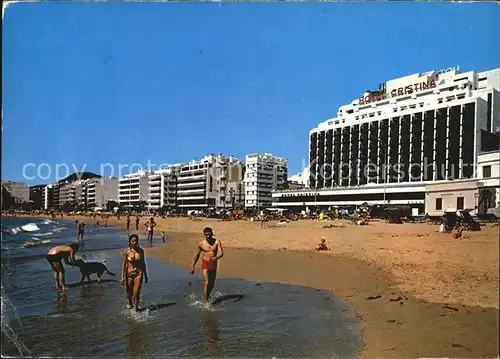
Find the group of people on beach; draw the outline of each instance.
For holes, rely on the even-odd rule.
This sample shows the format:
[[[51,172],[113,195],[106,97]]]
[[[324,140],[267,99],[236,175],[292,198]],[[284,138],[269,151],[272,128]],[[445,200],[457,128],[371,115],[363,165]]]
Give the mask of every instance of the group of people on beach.
[[[140,295],[143,282],[148,284],[148,277],[144,251],[139,244],[139,236],[136,234],[129,234],[128,239],[128,248],[122,253],[121,272],[121,284],[125,286],[127,299],[127,308],[132,309],[139,310]],[[214,237],[212,228],[206,227],[203,231],[204,238],[198,244],[195,255],[191,264],[190,274],[194,274],[196,265],[201,255],[202,259],[202,274],[204,283],[203,292],[203,298],[207,304],[209,301],[210,295],[214,287],[217,273],[217,263],[224,256],[222,244],[219,240]],[[64,261],[67,265],[78,266],[75,256],[83,242],[83,235],[85,224],[77,222],[78,233],[77,241],[68,245],[60,245],[50,249],[46,256],[47,260],[52,268],[56,285],[56,290],[65,292],[68,288],[65,281],[65,270],[62,262]],[[156,224],[152,217],[147,223],[148,241],[152,247],[153,230]],[[129,229],[129,216],[127,216],[127,229]],[[162,239],[164,240],[164,231]]]

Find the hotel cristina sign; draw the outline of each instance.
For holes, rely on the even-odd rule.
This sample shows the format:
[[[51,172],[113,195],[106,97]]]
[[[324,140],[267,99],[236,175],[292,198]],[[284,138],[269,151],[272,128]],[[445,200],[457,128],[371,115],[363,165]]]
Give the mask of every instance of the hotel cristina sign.
[[[394,97],[409,94],[423,90],[431,89],[436,87],[436,80],[429,80],[429,81],[410,84],[404,87],[396,88],[391,90],[390,95],[387,93],[385,87],[378,90],[370,92],[366,97],[359,98],[359,104],[361,105],[380,100],[385,99],[389,97]],[[452,68],[448,68],[436,71],[437,74],[442,74],[448,72],[455,71],[459,71],[459,67],[457,66]]]

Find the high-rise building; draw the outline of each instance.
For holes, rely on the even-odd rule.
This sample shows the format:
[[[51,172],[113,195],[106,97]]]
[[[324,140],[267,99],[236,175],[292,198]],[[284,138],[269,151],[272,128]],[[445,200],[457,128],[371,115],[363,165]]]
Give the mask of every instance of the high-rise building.
[[[153,171],[153,173],[149,175],[148,202],[148,209],[155,210],[162,208],[172,208],[176,206],[176,182],[175,167],[169,167],[169,168]]]
[[[287,168],[287,159],[274,156],[271,154],[250,154],[246,156],[244,181],[245,185],[245,208],[253,207],[258,208],[263,208],[271,206],[272,202],[272,191],[283,188],[286,184],[288,175]]]
[[[34,210],[40,210],[44,209],[44,201],[45,189],[46,185],[37,185],[29,187],[29,199],[31,202],[31,208]]]
[[[85,185],[84,196],[83,200],[85,204],[86,208],[105,208],[109,201],[114,201],[118,202],[118,179],[114,178],[93,178],[86,181]]]
[[[122,206],[131,208],[140,206],[144,203],[147,204],[148,198],[149,178],[149,174],[145,172],[138,172],[136,173],[128,174],[123,177],[119,179],[118,190],[118,203]]]
[[[183,211],[194,209],[218,208],[231,207],[233,202],[241,200],[241,186],[243,166],[241,161],[231,156],[218,155],[210,154],[197,161],[192,161],[186,164],[175,165],[175,173],[177,184],[176,201],[176,205]]]
[[[309,151],[310,189],[303,191],[278,191],[273,194],[274,205],[300,208],[312,205],[356,205],[364,202],[412,205],[423,210],[426,184],[433,182],[473,178],[477,178],[478,154],[491,149],[490,144],[495,132],[500,132],[500,69],[482,72],[469,71],[461,73],[456,67],[444,70],[419,73],[388,81],[376,90],[365,92],[362,97],[340,107],[335,118],[329,119],[310,131]]]

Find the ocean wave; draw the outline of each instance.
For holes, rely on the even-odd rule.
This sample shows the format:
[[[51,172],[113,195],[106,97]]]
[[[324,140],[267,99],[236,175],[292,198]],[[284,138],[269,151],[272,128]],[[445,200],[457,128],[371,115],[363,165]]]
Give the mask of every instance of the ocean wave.
[[[29,223],[20,227],[22,231],[29,232],[39,231],[40,229],[37,225],[36,223]]]
[[[45,220],[42,220],[36,223],[38,224],[47,225],[52,224],[56,224],[58,223],[47,219],[43,219]]]
[[[54,232],[48,231],[50,232],[43,233],[39,233],[33,234],[33,236],[38,237],[40,237],[49,236],[54,234]]]

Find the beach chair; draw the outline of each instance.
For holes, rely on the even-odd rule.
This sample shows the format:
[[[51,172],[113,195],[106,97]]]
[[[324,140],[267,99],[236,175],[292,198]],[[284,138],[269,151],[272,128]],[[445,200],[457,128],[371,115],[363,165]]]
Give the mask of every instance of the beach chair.
[[[480,224],[476,221],[474,219],[470,214],[471,209],[468,209],[460,211],[460,213],[462,217],[462,224],[465,228],[466,230],[473,231],[480,231],[481,229]]]

